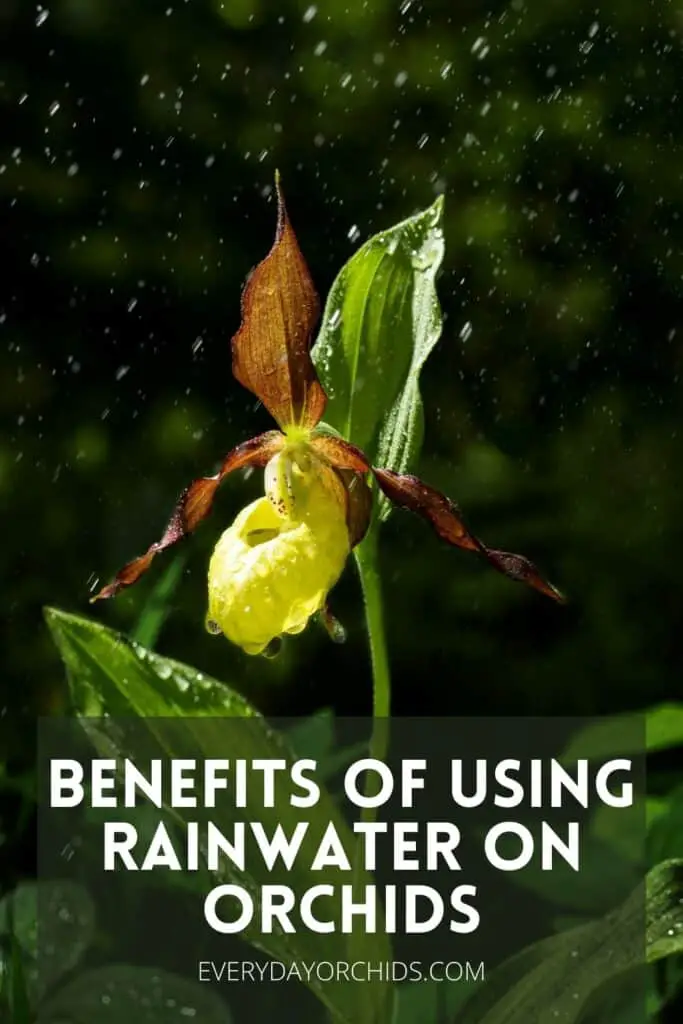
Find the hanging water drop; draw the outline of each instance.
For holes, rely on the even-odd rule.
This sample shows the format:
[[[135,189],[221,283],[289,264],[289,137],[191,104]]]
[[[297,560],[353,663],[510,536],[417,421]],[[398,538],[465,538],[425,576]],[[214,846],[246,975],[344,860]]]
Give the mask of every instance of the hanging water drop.
[[[262,652],[262,656],[269,660],[273,660],[279,656],[282,650],[283,644],[281,637],[274,637],[269,643]]]

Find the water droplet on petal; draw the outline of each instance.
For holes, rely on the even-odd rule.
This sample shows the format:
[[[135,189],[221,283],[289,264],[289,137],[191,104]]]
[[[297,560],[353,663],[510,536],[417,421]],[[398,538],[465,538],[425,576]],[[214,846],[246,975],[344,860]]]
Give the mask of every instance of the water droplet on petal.
[[[262,656],[270,660],[272,660],[278,657],[282,650],[283,644],[281,637],[274,637],[262,652]]]

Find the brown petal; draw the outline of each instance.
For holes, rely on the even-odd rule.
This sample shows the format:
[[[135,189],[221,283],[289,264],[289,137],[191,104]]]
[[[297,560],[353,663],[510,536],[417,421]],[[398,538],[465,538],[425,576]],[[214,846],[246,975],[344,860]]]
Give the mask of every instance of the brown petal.
[[[336,435],[320,433],[313,437],[311,444],[315,451],[334,467],[345,486],[347,498],[347,523],[352,550],[364,538],[369,526],[372,510],[372,493],[365,479],[370,467],[364,454],[360,449]]]
[[[337,474],[341,479],[345,487],[347,499],[346,521],[348,530],[351,550],[361,542],[366,534],[371,520],[373,496],[364,474],[358,473],[351,470],[336,470]]]
[[[382,491],[398,506],[410,510],[428,521],[442,539],[455,546],[480,553],[493,567],[515,581],[522,582],[561,603],[565,600],[562,594],[539,574],[535,566],[523,556],[491,549],[471,533],[463,522],[458,507],[444,495],[414,476],[397,474],[387,470],[373,468],[373,473]]]
[[[362,450],[344,439],[335,435],[326,433],[316,433],[311,442],[312,446],[318,454],[322,456],[338,469],[352,470],[362,473],[368,473],[371,468]]]
[[[117,574],[113,581],[91,598],[91,602],[112,597],[122,589],[134,584],[149,568],[155,556],[190,534],[210,512],[215,494],[224,477],[232,471],[249,466],[264,466],[282,445],[283,437],[279,431],[270,431],[237,446],[226,457],[218,474],[212,477],[201,478],[193,482],[182,494],[160,541],[152,544],[145,554],[126,564]]]
[[[278,218],[275,242],[270,252],[251,274],[242,295],[242,324],[232,341],[233,371],[235,378],[258,397],[281,427],[297,424],[311,428],[321,420],[326,403],[326,396],[319,381],[310,356],[313,329],[319,317],[320,305],[309,271],[288,218],[278,176],[276,176]]]

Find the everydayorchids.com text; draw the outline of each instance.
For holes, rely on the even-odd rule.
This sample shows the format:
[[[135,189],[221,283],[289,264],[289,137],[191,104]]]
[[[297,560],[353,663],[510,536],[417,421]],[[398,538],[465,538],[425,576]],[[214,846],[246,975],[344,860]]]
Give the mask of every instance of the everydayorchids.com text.
[[[203,960],[197,963],[197,979],[203,983],[222,983],[226,984],[299,981],[307,983],[314,981],[323,983],[345,981],[363,983],[374,982],[415,982],[424,981],[458,983],[486,980],[486,969],[483,961],[435,961],[428,963],[420,961],[308,961],[300,960],[287,964],[281,961],[271,961],[264,963],[248,960],[221,961]]]

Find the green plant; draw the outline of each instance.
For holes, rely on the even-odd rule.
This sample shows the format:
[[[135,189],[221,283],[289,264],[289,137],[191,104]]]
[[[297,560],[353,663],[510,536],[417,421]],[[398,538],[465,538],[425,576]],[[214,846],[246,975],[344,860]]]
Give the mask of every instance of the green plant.
[[[350,549],[354,549],[364,597],[373,679],[372,756],[382,759],[387,747],[391,705],[389,661],[384,632],[378,533],[394,502],[423,516],[446,542],[476,553],[496,569],[558,600],[559,594],[524,557],[489,548],[466,528],[455,504],[410,474],[419,453],[423,428],[418,376],[442,329],[434,281],[443,255],[442,202],[370,240],[341,272],[330,293],[312,363],[308,354],[315,307],[310,281],[280,197],[280,220],[275,246],[251,279],[243,303],[244,320],[234,349],[235,375],[262,399],[282,428],[245,443],[230,453],[218,475],[195,481],[182,497],[163,538],[130,564],[98,596],[108,597],[139,579],[156,555],[190,533],[209,512],[216,489],[227,472],[245,465],[266,465],[270,519],[251,531],[269,536],[229,535],[239,554],[254,545],[284,539],[295,571],[300,550],[315,560],[329,555],[320,522],[342,515],[349,535],[334,553],[333,566],[303,594],[301,577],[296,577],[278,614],[247,637],[235,616],[241,593],[228,566],[220,565],[211,585],[220,596],[220,629],[250,652],[265,651],[281,633],[298,632],[314,610],[330,623],[326,599]],[[201,732],[207,757],[229,739],[243,756],[294,756],[286,738],[276,735],[251,705],[230,688],[85,619],[49,609],[48,622],[67,666],[73,704],[97,750],[135,758],[138,734],[112,728],[113,719],[131,717],[145,724],[145,741],[166,755],[181,751],[194,737],[193,720],[215,721],[215,729]],[[648,937],[643,952],[638,929],[641,892],[603,919],[547,939],[505,964],[457,1010],[461,1024],[524,1024],[543,1010],[573,1024],[609,978],[675,954],[683,948],[681,861],[670,858],[652,868],[647,885]],[[403,1024],[413,1011],[405,994],[397,1000],[389,985],[349,986],[344,984],[313,988],[336,1021],[388,1024],[395,1012]],[[391,949],[388,937],[353,934],[333,945],[334,956],[387,960]],[[289,962],[310,952],[307,936],[263,938],[255,929],[247,937],[270,954]],[[340,815],[328,793],[316,810],[318,827]],[[367,474],[381,491],[371,513]],[[454,1013],[430,991],[434,1014]],[[288,603],[305,602],[305,614],[291,619]],[[301,529],[306,543],[295,548],[293,534]],[[268,507],[265,497],[254,504],[260,516]],[[266,559],[262,567],[268,580],[275,563]],[[177,729],[159,728],[159,720],[176,721]],[[295,884],[304,889],[308,880],[301,876]]]

